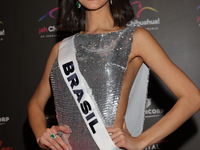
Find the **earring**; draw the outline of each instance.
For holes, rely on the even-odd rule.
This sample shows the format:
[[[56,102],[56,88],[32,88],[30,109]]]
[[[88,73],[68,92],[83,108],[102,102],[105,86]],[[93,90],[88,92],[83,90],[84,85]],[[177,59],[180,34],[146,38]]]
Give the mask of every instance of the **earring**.
[[[111,6],[113,3],[113,1],[111,0],[110,1]]]
[[[78,0],[76,3],[78,9],[81,8],[81,5]]]

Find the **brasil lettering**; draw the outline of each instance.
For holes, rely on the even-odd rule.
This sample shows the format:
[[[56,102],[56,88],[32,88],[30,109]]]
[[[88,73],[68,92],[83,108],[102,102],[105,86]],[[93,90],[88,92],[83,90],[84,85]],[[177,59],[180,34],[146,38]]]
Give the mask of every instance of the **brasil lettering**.
[[[81,108],[81,113],[83,113],[87,122],[86,122],[89,126],[93,134],[97,133],[94,127],[98,122],[98,121],[92,109],[91,104],[87,101],[89,100],[84,100],[83,97],[84,93],[83,89],[81,89],[79,85],[80,85],[78,76],[77,75],[75,72],[75,69],[73,61],[71,61],[62,65],[63,68],[62,68],[67,78],[67,80],[70,85],[69,87],[70,87],[73,92],[74,95],[72,95],[78,98],[76,100],[79,105],[78,107]]]

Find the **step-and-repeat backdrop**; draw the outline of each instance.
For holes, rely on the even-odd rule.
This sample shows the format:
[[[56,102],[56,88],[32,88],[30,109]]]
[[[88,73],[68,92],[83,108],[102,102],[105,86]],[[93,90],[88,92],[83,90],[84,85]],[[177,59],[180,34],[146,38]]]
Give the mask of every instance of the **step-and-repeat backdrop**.
[[[0,97],[0,150],[35,150],[39,149],[29,125],[27,118],[27,112],[26,107],[42,76],[46,61],[53,45],[68,35],[67,33],[60,32],[56,29],[59,19],[59,0],[0,0],[0,64],[1,68],[0,79]],[[199,89],[200,87],[200,1],[198,0],[139,0],[141,1],[130,0],[135,12],[135,18],[130,24],[134,25],[138,24],[145,28],[150,32],[163,48],[173,62],[186,73]],[[156,123],[173,106],[177,99],[166,87],[155,74],[151,71],[149,89],[145,114],[144,131]],[[164,139],[145,149],[146,150],[200,150],[200,134],[199,130],[200,126],[200,112],[198,112],[176,131]],[[48,103],[45,111],[48,126],[56,123],[53,101],[52,97]]]

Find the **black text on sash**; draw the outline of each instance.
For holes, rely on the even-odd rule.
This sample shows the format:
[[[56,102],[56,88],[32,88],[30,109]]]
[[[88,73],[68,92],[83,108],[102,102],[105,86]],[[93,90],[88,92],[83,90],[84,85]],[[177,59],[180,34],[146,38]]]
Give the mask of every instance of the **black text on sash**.
[[[64,72],[67,78],[68,83],[70,84],[69,88],[71,88],[73,92],[73,94],[77,96],[77,99],[76,99],[81,108],[82,113],[84,114],[87,121],[86,123],[89,124],[90,129],[91,129],[93,134],[97,133],[96,132],[94,125],[98,123],[98,121],[91,107],[90,103],[86,100],[82,100],[82,98],[84,94],[83,89],[78,89],[79,87],[78,88],[79,83],[79,79],[76,73],[74,66],[73,61],[71,61],[62,65]],[[77,89],[74,89],[74,87],[77,87]]]

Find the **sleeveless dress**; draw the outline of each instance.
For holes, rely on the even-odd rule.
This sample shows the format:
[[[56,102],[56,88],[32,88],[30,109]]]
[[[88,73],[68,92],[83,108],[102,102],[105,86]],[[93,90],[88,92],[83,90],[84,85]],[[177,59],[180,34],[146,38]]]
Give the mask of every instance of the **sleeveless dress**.
[[[131,26],[119,31],[100,34],[78,34],[74,35],[74,44],[76,51],[76,57],[79,67],[81,73],[85,79],[92,91],[92,94],[98,107],[103,122],[106,127],[113,126],[114,122],[123,81],[128,59],[130,52],[136,26]],[[51,71],[50,77],[52,89],[53,92],[56,110],[56,114],[59,125],[67,125],[71,127],[72,132],[69,138],[69,142],[74,150],[97,150],[99,149],[93,139],[87,127],[69,90],[62,76],[58,63],[58,58],[56,58]],[[147,94],[149,70],[145,64],[142,64],[131,89],[125,118],[126,124],[129,131],[134,137],[139,136],[143,129],[146,98]]]

